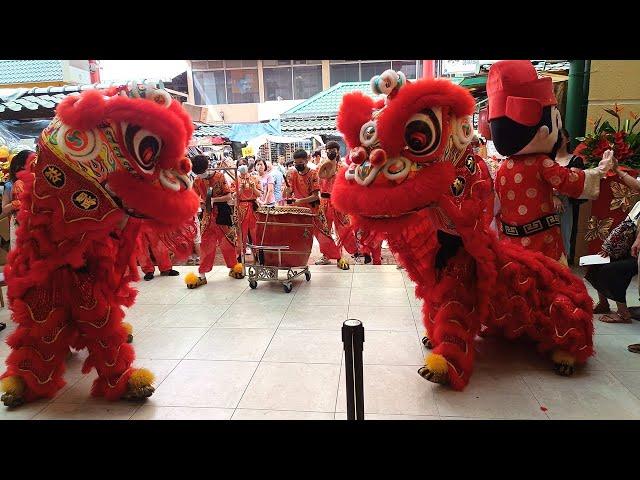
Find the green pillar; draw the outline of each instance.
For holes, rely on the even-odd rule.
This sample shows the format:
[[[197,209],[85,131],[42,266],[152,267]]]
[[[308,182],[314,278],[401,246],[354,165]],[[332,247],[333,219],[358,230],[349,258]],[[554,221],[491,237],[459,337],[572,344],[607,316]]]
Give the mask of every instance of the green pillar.
[[[586,69],[590,67],[590,62],[583,60],[571,60],[570,65],[567,96],[567,101],[564,126],[573,138],[585,136],[586,120],[589,71]],[[575,146],[578,142],[572,139],[572,145]]]

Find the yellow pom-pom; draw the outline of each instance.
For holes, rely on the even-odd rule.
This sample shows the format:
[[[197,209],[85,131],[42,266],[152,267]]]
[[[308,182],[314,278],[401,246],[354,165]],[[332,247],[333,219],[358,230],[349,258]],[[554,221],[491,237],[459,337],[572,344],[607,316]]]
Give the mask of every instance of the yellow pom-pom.
[[[241,263],[236,263],[232,269],[232,271],[235,273],[243,273],[243,264]]]
[[[19,396],[23,394],[25,386],[23,381],[20,377],[16,376],[10,376],[0,380],[0,388],[3,392]]]
[[[196,284],[198,280],[198,276],[195,273],[191,272],[184,276],[184,278],[185,284],[189,285]]]
[[[553,362],[557,364],[569,365],[573,366],[575,364],[575,360],[573,356],[566,352],[561,350],[557,350],[553,353],[552,358]]]
[[[133,330],[133,328],[131,324],[127,322],[122,322],[122,326],[124,327],[127,334],[130,335],[132,334]]]
[[[430,354],[425,360],[425,366],[431,371],[435,373],[443,374],[448,371],[448,365],[446,359],[442,355],[436,354]]]
[[[129,379],[129,385],[135,389],[139,389],[153,384],[155,377],[153,373],[150,370],[143,368],[134,371]]]
[[[9,156],[10,152],[8,148],[5,146],[0,146],[0,157],[1,159],[5,159]]]

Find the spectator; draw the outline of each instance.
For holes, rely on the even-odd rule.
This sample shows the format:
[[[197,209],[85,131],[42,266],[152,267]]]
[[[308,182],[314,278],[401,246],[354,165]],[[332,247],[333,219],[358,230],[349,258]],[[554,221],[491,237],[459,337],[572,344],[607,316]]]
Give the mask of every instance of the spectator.
[[[28,163],[35,157],[35,153],[29,150],[23,150],[14,156],[10,163],[9,172],[9,181],[5,183],[4,193],[2,199],[2,211],[0,218],[10,216],[9,224],[10,236],[10,249],[14,249],[16,242],[16,231],[18,226],[17,219],[17,214],[20,207],[20,196],[24,189],[24,185],[23,181],[17,178],[17,174],[26,168]]]
[[[262,194],[258,200],[258,203],[265,206],[275,206],[274,179],[267,169],[266,161],[261,159],[256,162],[256,168],[260,181]]]
[[[613,229],[603,244],[601,255],[605,257],[610,257],[612,263],[590,266],[585,276],[586,280],[594,286],[598,293],[598,302],[594,307],[594,313],[603,314],[600,320],[606,323],[631,323],[631,319],[640,319],[640,307],[634,307],[628,308],[626,302],[626,291],[632,279],[638,272],[638,262],[637,258],[640,245],[640,203],[637,203],[622,223]],[[614,160],[612,170],[618,174],[623,182],[635,192],[640,192],[640,181],[639,181],[620,169],[618,163]],[[611,314],[609,299],[616,301],[617,312]],[[631,243],[635,237],[635,242]]]
[[[280,169],[278,164],[269,165],[269,172],[273,178],[274,182],[274,191],[275,203],[279,205],[283,204],[283,187],[285,179],[284,175]]]
[[[566,254],[570,255],[571,238],[574,222],[577,218],[580,204],[585,202],[586,200],[573,199],[554,191],[554,196],[553,198],[555,210],[560,214],[561,226],[561,234]],[[561,143],[554,160],[560,165],[568,169],[576,168],[585,169],[584,162],[580,157],[573,155],[570,145],[570,136],[567,130],[563,128],[559,133]]]

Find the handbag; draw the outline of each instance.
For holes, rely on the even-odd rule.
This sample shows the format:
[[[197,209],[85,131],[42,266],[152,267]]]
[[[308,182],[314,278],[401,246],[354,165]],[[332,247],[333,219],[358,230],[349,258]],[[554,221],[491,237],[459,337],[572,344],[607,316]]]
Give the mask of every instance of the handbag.
[[[631,248],[636,238],[636,224],[628,217],[612,230],[602,245],[602,250],[607,253],[612,261],[614,261],[630,257],[631,253]]]

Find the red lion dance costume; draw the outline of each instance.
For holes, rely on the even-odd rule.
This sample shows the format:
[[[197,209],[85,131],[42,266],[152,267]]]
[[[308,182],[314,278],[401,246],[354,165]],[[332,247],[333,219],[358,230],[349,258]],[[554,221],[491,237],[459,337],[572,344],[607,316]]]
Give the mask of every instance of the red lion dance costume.
[[[153,374],[147,370],[133,368],[134,349],[127,341],[128,333],[122,322],[124,313],[121,307],[133,305],[137,293],[128,283],[139,279],[136,263],[136,242],[141,222],[155,225],[164,235],[191,220],[199,205],[188,176],[191,164],[184,156],[193,128],[191,120],[181,106],[163,90],[143,85],[106,92],[92,90],[65,99],[58,107],[56,116],[40,136],[36,162],[19,176],[26,185],[18,217],[17,248],[11,252],[5,272],[13,318],[19,325],[7,341],[12,350],[6,361],[7,371],[2,375],[3,403],[9,407],[41,398],[52,398],[64,384],[65,360],[71,348],[86,347],[90,353],[82,369],[84,374],[95,368],[98,375],[91,394],[109,399],[149,397],[153,392]]]
[[[416,284],[416,295],[424,300],[423,313],[426,330],[425,345],[433,350],[419,372],[425,379],[461,390],[468,384],[473,369],[474,353],[473,342],[477,334],[499,334],[511,339],[526,335],[538,344],[539,351],[550,353],[558,373],[570,376],[576,363],[585,362],[593,353],[592,301],[582,281],[554,260],[506,241],[500,241],[490,227],[492,212],[488,206],[493,184],[484,161],[473,153],[471,118],[475,106],[473,97],[464,89],[444,79],[424,80],[408,83],[401,73],[389,71],[371,80],[375,92],[388,94],[386,100],[377,101],[359,92],[345,95],[338,116],[338,126],[350,148],[351,164],[336,181],[333,192],[336,208],[352,216],[357,226],[371,232],[385,235],[391,248]]]

